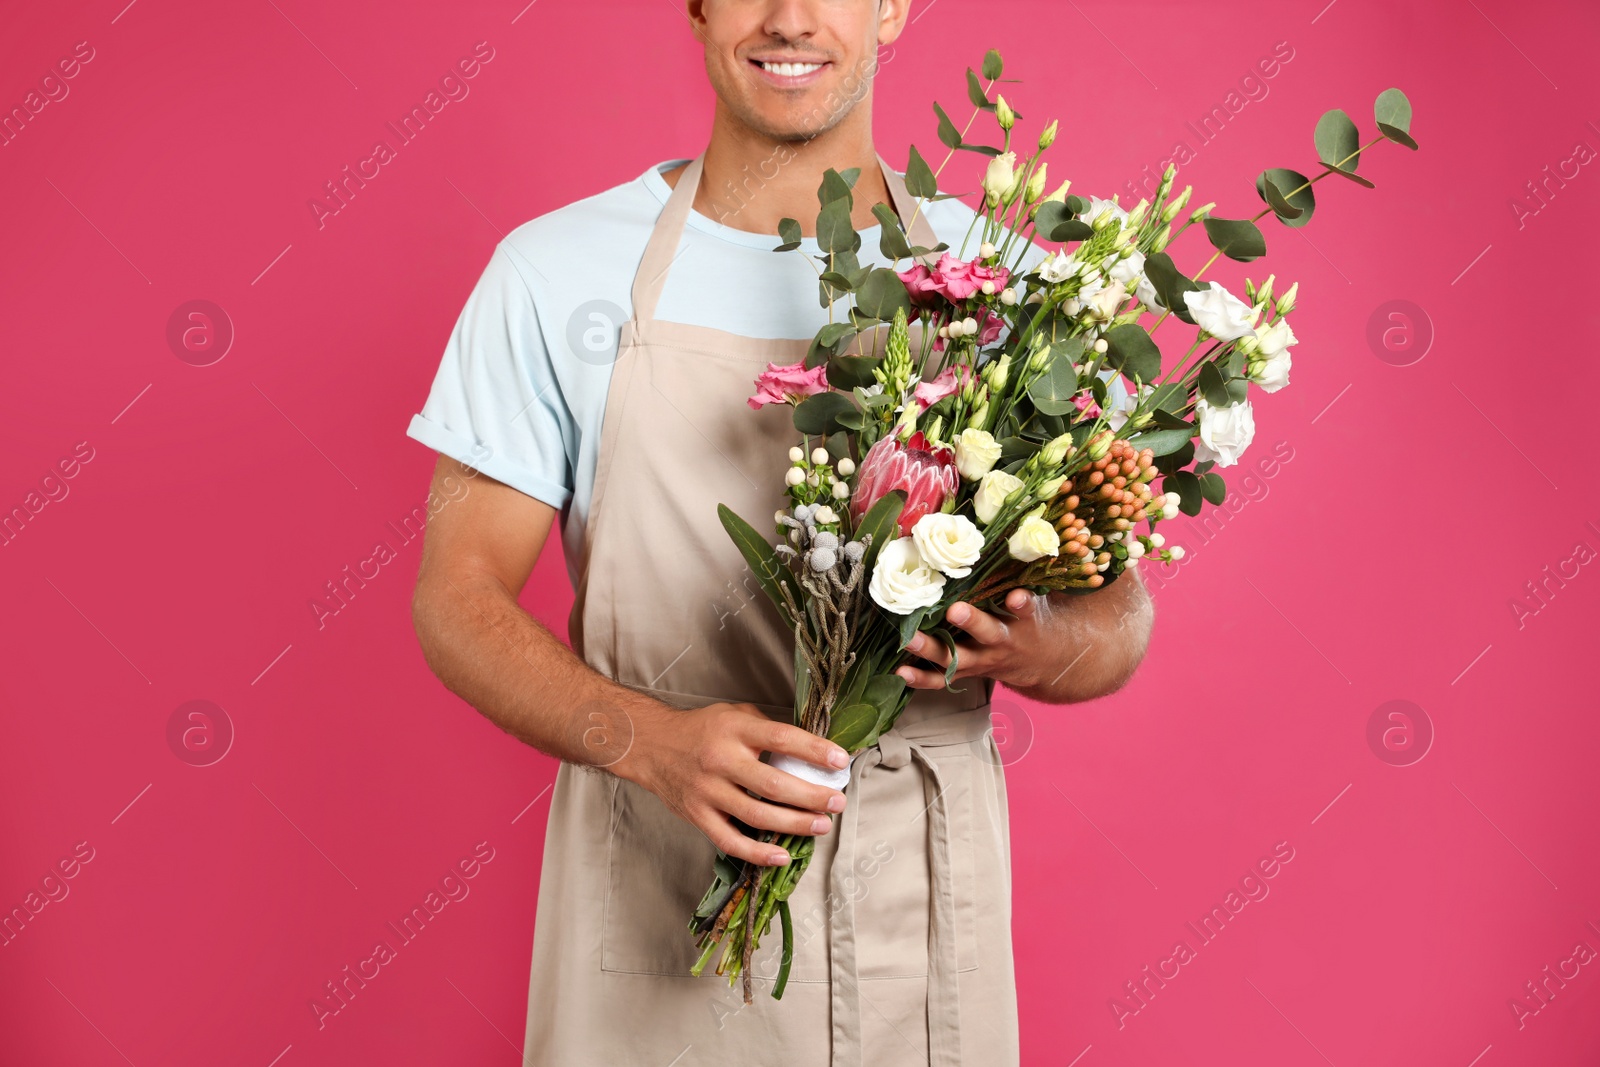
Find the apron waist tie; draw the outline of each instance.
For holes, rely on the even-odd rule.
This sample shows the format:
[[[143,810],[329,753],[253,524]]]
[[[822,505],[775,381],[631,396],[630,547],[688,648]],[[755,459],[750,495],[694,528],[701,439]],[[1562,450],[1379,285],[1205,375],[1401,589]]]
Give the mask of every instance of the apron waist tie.
[[[830,874],[830,894],[838,903],[829,916],[831,943],[832,1067],[862,1067],[862,995],[857,967],[854,879],[859,816],[865,797],[862,785],[878,766],[892,771],[916,763],[922,768],[929,823],[930,904],[927,979],[927,1036],[930,1067],[959,1067],[961,1060],[960,1010],[954,884],[949,842],[949,816],[945,783],[936,763],[919,743],[891,731],[860,757],[854,775],[857,795],[841,821],[837,850]]]

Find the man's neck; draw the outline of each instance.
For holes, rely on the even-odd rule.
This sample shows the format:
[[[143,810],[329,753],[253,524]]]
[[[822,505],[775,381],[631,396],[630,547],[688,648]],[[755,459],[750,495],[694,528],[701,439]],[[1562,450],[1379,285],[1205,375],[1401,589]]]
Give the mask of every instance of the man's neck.
[[[696,211],[725,225],[749,232],[776,235],[781,218],[797,219],[805,235],[814,236],[818,208],[817,191],[827,170],[861,170],[853,188],[852,224],[859,230],[878,224],[871,210],[876,203],[894,204],[878,163],[870,126],[870,101],[862,101],[844,121],[809,141],[778,142],[732,119],[719,105],[693,206]],[[687,165],[664,173],[668,185],[675,187]]]

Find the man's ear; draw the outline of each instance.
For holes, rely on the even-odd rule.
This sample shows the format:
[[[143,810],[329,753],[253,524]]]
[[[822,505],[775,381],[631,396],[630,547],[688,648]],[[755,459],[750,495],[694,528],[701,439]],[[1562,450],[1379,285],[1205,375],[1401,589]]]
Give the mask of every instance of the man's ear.
[[[697,38],[704,39],[704,29],[706,22],[704,12],[704,0],[686,0],[686,15],[691,26],[694,30]]]
[[[904,31],[909,13],[910,0],[880,0],[879,9],[879,17],[878,42],[880,46],[892,44]]]

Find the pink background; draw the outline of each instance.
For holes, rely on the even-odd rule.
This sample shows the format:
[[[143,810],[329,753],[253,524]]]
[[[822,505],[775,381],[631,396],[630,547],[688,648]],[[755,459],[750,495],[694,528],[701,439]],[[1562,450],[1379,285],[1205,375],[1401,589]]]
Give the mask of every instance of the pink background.
[[[81,441],[94,455],[0,553],[6,632],[0,907],[20,907],[81,841],[94,855],[0,952],[0,1060],[31,1064],[516,1063],[552,761],[516,743],[441,688],[420,659],[407,609],[419,551],[388,528],[422,501],[433,455],[404,437],[461,304],[504,230],[704,145],[711,99],[690,33],[674,3],[241,3],[93,0],[75,5],[12,5],[0,43],[0,105],[9,110],[82,40],[95,56],[1,153],[4,437],[0,508],[18,506]],[[1065,1064],[1589,1064],[1600,1054],[1600,965],[1561,962],[1600,947],[1593,666],[1600,518],[1587,433],[1596,395],[1594,257],[1600,162],[1514,211],[1529,182],[1600,140],[1595,5],[1575,2],[1078,4],[934,0],[886,59],[876,111],[883,152],[902,166],[909,139],[934,150],[930,94],[965,116],[960,71],[993,42],[1025,83],[1010,95],[1029,120],[1063,119],[1051,171],[1105,196],[1184,140],[1198,153],[1181,175],[1229,216],[1257,210],[1249,179],[1264,166],[1312,167],[1311,129],[1323,109],[1341,105],[1369,132],[1373,96],[1400,84],[1415,102],[1419,155],[1385,144],[1363,166],[1378,191],[1330,180],[1304,236],[1267,223],[1272,270],[1304,283],[1292,388],[1259,404],[1258,460],[1278,444],[1293,457],[1235,492],[1235,514],[1205,537],[1185,518],[1165,528],[1191,555],[1158,579],[1158,625],[1148,661],[1123,693],[1084,707],[1041,708],[1008,696],[1018,967],[1025,1062]],[[482,40],[495,56],[420,136],[319,230],[306,203]],[[483,841],[494,853],[457,901],[320,1030],[308,1003]],[[220,304],[237,332],[225,359],[201,368],[176,359],[165,334],[173,309],[195,298]],[[168,743],[168,720],[191,699],[221,706],[234,735],[222,760],[197,768]],[[1188,128],[1283,40],[1294,55],[1204,148]],[[1208,945],[1188,930],[1282,841],[1294,856]],[[308,602],[382,538],[400,555],[319,630]],[[1408,300],[1432,326],[1426,355],[1368,344],[1368,317],[1390,300]],[[1412,701],[1434,738],[1419,762],[1402,732],[1369,744],[1368,721],[1388,700]],[[523,602],[559,628],[571,598],[553,546]],[[1183,938],[1196,955],[1143,1003],[1124,989]],[[1579,969],[1547,1004],[1524,988],[1546,968]],[[975,187],[975,156],[947,171],[947,188]]]

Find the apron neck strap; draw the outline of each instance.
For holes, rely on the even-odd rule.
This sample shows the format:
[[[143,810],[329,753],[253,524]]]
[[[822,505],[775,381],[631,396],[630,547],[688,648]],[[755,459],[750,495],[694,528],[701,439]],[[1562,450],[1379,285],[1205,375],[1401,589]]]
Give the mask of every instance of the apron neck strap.
[[[703,153],[688,164],[673,189],[654,227],[633,283],[632,292],[633,318],[640,322],[653,320],[668,272],[676,255],[703,171]],[[906,219],[912,219],[907,236],[910,244],[931,248],[939,242],[924,213],[906,188],[903,178],[878,155],[877,160],[896,212],[904,225]]]

